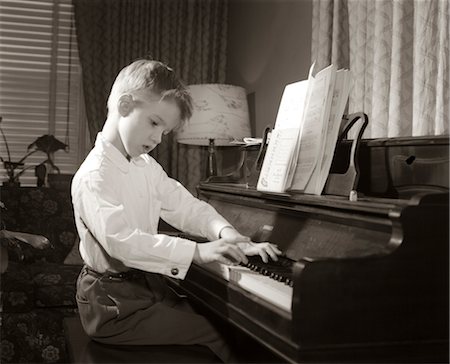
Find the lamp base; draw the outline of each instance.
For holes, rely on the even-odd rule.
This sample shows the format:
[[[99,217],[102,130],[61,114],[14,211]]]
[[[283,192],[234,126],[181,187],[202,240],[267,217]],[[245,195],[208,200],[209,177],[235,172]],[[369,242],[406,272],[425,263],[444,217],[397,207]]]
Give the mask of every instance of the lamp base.
[[[241,176],[232,175],[230,174],[231,175],[217,176],[212,176],[208,177],[205,181],[202,182],[209,183],[240,183],[243,181],[242,180]]]
[[[246,183],[246,168],[245,164],[246,160],[246,148],[240,148],[240,158],[237,166],[232,172],[225,175],[211,175],[206,178],[205,183],[226,183],[239,184]]]
[[[209,139],[208,154],[208,159],[206,173],[206,177],[209,178],[213,176],[217,176],[217,157],[214,139]]]

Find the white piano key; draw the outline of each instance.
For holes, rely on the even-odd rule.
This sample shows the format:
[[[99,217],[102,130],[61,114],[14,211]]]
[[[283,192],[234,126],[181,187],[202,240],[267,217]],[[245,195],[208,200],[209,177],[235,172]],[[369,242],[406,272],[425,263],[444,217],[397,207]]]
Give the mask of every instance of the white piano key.
[[[288,312],[291,312],[292,305],[293,289],[292,287],[282,282],[277,281],[243,266],[229,266],[216,262],[203,265],[203,267],[217,274],[228,281],[233,282],[243,289],[255,295]]]

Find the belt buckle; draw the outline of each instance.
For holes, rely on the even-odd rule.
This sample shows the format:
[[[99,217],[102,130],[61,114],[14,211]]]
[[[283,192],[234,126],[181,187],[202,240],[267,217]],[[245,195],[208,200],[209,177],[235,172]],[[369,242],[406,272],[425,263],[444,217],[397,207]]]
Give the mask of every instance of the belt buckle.
[[[110,281],[119,281],[125,279],[125,273],[122,272],[120,273],[107,272],[107,274],[105,274]]]

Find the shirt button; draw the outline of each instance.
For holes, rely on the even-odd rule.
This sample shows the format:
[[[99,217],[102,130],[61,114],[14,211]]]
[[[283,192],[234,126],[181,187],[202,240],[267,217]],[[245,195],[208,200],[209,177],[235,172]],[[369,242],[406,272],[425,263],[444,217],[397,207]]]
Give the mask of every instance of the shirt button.
[[[171,274],[175,276],[175,274],[176,276],[179,272],[178,268],[172,268],[171,270]]]

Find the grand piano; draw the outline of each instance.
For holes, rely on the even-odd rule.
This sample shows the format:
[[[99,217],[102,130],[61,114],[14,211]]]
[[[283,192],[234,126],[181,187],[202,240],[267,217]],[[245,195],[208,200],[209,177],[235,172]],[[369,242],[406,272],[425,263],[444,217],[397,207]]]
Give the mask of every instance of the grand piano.
[[[198,188],[199,197],[210,203],[242,233],[252,237],[254,241],[269,241],[277,244],[283,253],[278,262],[263,263],[259,257],[251,257],[247,266],[227,266],[215,263],[204,266],[193,265],[184,281],[170,281],[173,286],[263,345],[286,362],[448,362],[449,318],[449,250],[448,137],[434,138],[405,138],[362,141],[360,152],[360,179],[357,202],[345,196],[259,193],[253,186],[237,184],[201,183]]]

